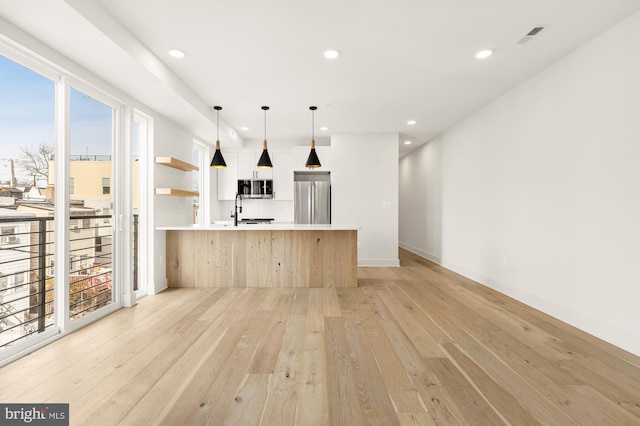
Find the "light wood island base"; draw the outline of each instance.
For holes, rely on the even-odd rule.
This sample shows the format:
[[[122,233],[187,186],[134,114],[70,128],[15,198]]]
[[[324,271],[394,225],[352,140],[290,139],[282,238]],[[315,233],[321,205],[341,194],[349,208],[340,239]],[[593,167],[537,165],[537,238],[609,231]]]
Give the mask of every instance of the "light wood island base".
[[[167,277],[169,287],[177,288],[246,287],[308,288],[319,287],[357,287],[357,230],[318,229],[308,230],[257,229],[219,230],[204,229],[200,230],[167,230]]]

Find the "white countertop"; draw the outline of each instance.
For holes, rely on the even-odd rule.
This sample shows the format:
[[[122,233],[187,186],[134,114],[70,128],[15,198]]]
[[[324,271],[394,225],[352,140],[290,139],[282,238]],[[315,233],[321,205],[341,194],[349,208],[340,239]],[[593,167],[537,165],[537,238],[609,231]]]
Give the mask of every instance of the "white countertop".
[[[194,231],[203,230],[217,230],[222,231],[226,230],[230,231],[275,230],[336,230],[342,231],[347,230],[358,230],[358,227],[349,225],[323,224],[301,224],[283,223],[261,224],[240,224],[235,227],[232,222],[229,224],[213,224],[206,226],[193,225],[179,226],[169,226],[157,227],[156,230],[190,230]]]

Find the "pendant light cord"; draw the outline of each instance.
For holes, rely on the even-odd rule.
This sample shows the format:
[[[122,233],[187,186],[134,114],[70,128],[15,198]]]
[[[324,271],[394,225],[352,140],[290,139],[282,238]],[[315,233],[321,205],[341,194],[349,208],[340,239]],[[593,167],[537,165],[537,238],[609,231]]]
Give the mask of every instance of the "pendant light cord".
[[[310,106],[309,108],[312,112],[312,150],[315,146],[315,112],[317,109],[317,107],[315,106]]]
[[[262,106],[261,108],[264,112],[264,150],[268,149],[267,148],[266,146],[267,140],[266,141],[267,128],[267,112],[269,109],[269,107],[267,106]]]

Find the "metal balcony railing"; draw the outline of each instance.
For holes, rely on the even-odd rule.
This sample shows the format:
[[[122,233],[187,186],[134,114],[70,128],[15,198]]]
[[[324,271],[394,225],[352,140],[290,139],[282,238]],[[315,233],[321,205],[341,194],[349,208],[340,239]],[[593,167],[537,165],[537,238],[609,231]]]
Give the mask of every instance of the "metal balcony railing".
[[[111,215],[101,216],[83,216],[70,218],[70,240],[69,255],[70,259],[69,276],[69,313],[71,320],[76,319],[107,305],[112,302],[112,248]]]
[[[54,325],[54,289],[57,281],[55,270],[53,217],[0,217],[0,323],[0,350],[20,342]],[[113,302],[112,261],[112,240],[111,215],[94,216],[70,216],[69,275],[66,280],[69,284],[69,314],[71,321],[80,318]],[[134,289],[137,289],[137,255],[138,217],[134,214],[133,229],[133,241]]]
[[[17,218],[0,218],[2,233],[0,241],[0,349],[43,331],[53,324],[52,318],[53,308],[53,279],[46,274],[46,259],[53,255],[53,218]]]

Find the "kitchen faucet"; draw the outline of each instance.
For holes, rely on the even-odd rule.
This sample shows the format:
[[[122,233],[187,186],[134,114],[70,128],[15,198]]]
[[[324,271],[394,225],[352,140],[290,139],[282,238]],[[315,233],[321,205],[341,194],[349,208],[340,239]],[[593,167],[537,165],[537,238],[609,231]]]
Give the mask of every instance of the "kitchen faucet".
[[[230,216],[234,218],[234,226],[238,226],[238,214],[243,212],[242,211],[242,198],[240,194],[238,193],[237,192],[235,198],[234,213]],[[240,200],[240,205],[238,205],[238,200]]]

